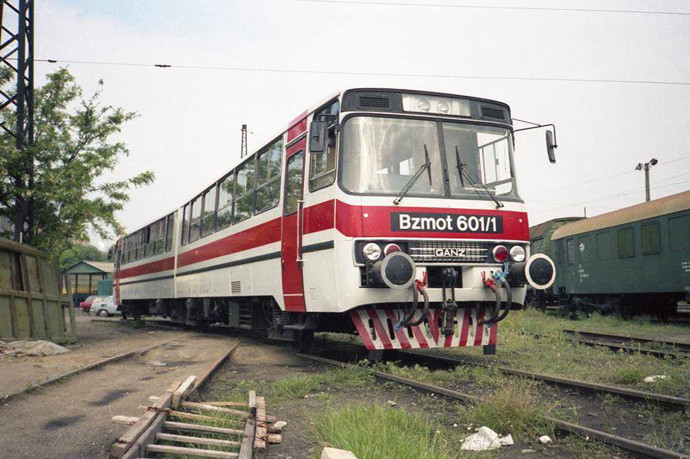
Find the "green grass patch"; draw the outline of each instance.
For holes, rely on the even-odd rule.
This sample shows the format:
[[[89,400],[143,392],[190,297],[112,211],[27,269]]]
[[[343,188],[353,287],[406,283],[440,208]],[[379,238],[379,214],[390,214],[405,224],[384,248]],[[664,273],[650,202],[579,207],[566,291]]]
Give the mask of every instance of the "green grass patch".
[[[516,440],[526,441],[546,434],[553,435],[553,426],[547,423],[544,418],[553,408],[540,403],[536,397],[535,382],[515,380],[485,395],[482,402],[474,403],[460,407],[460,416],[468,423],[468,427],[474,427],[487,426],[501,435],[511,434]]]
[[[442,439],[441,431],[433,420],[401,410],[375,405],[371,406],[353,406],[338,410],[330,409],[319,419],[314,428],[317,438],[323,445],[350,450],[360,459],[377,458],[418,459],[423,458],[433,459],[451,457],[457,454],[450,454],[447,442]]]

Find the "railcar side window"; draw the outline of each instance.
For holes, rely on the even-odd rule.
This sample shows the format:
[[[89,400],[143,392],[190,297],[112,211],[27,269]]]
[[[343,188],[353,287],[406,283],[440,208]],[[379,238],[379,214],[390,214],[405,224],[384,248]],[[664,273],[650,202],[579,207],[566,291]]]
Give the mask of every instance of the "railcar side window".
[[[270,145],[268,150],[263,152],[258,155],[258,171],[256,195],[256,213],[258,213],[273,208],[278,204],[280,196],[280,188],[283,144],[282,139]]]
[[[237,169],[236,183],[235,188],[235,201],[234,222],[236,223],[244,220],[248,218],[252,215],[254,208],[254,193],[255,171],[255,158],[253,157]]]
[[[215,231],[216,191],[216,187],[214,186],[205,192],[203,196],[203,205],[201,223],[201,237],[207,236]]]
[[[575,262],[575,255],[574,240],[575,239],[571,238],[566,241],[567,247],[567,260],[568,264],[574,264]]]
[[[593,260],[593,256],[595,252],[595,248],[592,241],[593,238],[588,235],[578,237],[577,242],[577,249],[579,252],[579,262],[589,262]]]
[[[690,250],[690,215],[678,216],[680,217],[669,218],[668,222],[669,228],[669,233],[670,249],[674,251],[686,251]]]
[[[298,207],[298,201],[302,196],[303,159],[304,152],[300,151],[288,159],[286,170],[285,201],[284,210],[284,214],[287,215],[291,214],[297,211]]]
[[[597,249],[597,258],[600,260],[609,260],[612,249],[612,235],[609,231],[605,232],[597,233],[596,237]]]
[[[627,258],[635,256],[634,245],[634,228],[630,226],[629,227],[621,228],[617,230],[617,249],[619,258]]]
[[[181,245],[186,245],[188,242],[188,234],[190,218],[190,203],[184,206],[183,212],[182,233]]]
[[[190,243],[194,242],[199,239],[200,235],[201,211],[202,204],[201,197],[198,197],[191,202],[191,208],[190,215],[191,213],[189,236],[189,241]]]
[[[310,156],[310,181],[309,183],[310,191],[314,191],[329,186],[334,182],[336,175],[336,133],[335,128],[337,123],[335,120],[328,126],[328,132],[327,149],[325,154]],[[315,114],[315,118],[322,115],[333,115],[337,116],[339,113],[339,101],[335,101]]]
[[[220,182],[218,186],[218,204],[217,221],[216,225],[218,230],[228,227],[232,222],[232,210],[233,198],[234,180],[235,174],[233,172]]]
[[[661,253],[660,224],[657,220],[652,222],[646,223],[641,225],[641,250],[643,255],[652,255]]]
[[[167,217],[166,233],[165,244],[165,251],[167,252],[171,251],[172,247],[174,223],[174,213]]]

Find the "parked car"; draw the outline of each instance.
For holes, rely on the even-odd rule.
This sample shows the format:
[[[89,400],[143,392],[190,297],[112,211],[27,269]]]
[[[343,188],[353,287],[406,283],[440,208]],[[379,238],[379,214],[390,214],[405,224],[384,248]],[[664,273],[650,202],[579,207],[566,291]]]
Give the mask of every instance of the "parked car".
[[[79,307],[83,312],[88,313],[91,307],[93,302],[97,302],[101,301],[104,297],[94,296],[89,296],[83,301],[79,304]]]
[[[120,315],[121,313],[118,309],[113,296],[109,296],[105,297],[101,297],[98,301],[94,301],[91,306],[89,313],[94,315],[103,316],[112,316],[117,314]]]

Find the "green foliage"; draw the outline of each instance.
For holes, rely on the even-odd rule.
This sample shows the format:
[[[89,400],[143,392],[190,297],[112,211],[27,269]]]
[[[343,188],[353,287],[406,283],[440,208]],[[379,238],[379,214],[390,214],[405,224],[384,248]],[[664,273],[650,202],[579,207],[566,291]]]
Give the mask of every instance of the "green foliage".
[[[94,94],[86,98],[72,75],[64,68],[48,75],[46,85],[35,90],[35,142],[21,154],[14,146],[13,138],[4,132],[0,134],[0,175],[7,178],[0,182],[0,213],[15,222],[18,216],[26,216],[23,220],[25,226],[24,241],[46,250],[55,258],[76,243],[88,240],[88,231],[92,230],[105,239],[123,231],[114,214],[128,201],[130,188],[151,184],[155,175],[148,171],[123,180],[107,182],[101,179],[102,174],[113,170],[121,158],[129,153],[124,143],[113,140],[126,122],[137,116],[120,108],[101,104],[99,100],[103,85],[102,80]],[[0,116],[5,123],[12,124],[15,114],[7,107]],[[7,82],[0,78],[0,84]]]
[[[59,269],[62,270],[67,268],[83,260],[98,261],[107,261],[107,254],[103,252],[91,245],[83,245],[79,244],[73,246],[62,252],[59,256]]]
[[[315,430],[317,437],[323,444],[352,451],[359,458],[394,458],[407,459],[430,458],[445,458],[454,456],[441,439],[435,423],[430,419],[404,411],[378,405],[348,407],[340,410],[330,410],[315,422]]]

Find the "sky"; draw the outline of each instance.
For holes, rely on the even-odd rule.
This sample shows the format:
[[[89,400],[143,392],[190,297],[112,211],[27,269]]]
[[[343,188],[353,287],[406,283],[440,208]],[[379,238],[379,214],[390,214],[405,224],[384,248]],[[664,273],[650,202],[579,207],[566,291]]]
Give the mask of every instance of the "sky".
[[[543,130],[517,133],[515,159],[519,192],[528,205],[530,225],[565,216],[592,216],[645,201],[644,174],[634,167],[655,157],[660,162],[650,170],[652,199],[690,190],[690,5],[680,0],[540,0],[377,0],[357,4],[353,1],[256,0],[252,1],[104,0],[47,0],[36,2],[35,59],[57,59],[58,64],[35,62],[37,84],[43,84],[47,73],[66,66],[89,95],[103,79],[102,101],[140,114],[117,137],[128,145],[130,153],[105,180],[121,179],[149,169],[157,174],[154,184],[131,192],[131,199],[116,216],[130,232],[177,208],[239,162],[242,123],[249,125],[249,151],[255,151],[286,128],[292,118],[346,87],[386,87],[429,90],[496,99],[510,104],[514,118],[557,125],[557,164],[547,162]],[[552,8],[641,11],[645,13],[558,10]],[[620,80],[628,82],[554,81],[561,80]],[[92,240],[103,249],[112,241]],[[171,68],[156,68],[152,64],[171,64]]]

